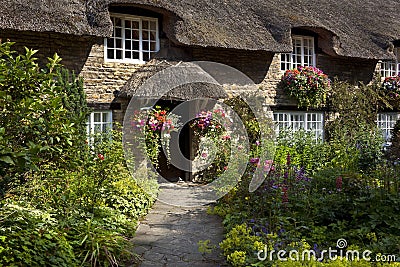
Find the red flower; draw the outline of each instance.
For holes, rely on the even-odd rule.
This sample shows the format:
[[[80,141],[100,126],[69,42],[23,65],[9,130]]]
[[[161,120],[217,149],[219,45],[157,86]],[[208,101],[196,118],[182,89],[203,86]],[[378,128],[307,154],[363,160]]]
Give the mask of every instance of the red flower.
[[[341,176],[339,176],[338,178],[337,176],[336,183],[336,187],[338,191],[341,191],[342,189],[343,181]]]
[[[98,157],[100,160],[104,160],[104,155],[103,155],[99,153],[98,156]]]

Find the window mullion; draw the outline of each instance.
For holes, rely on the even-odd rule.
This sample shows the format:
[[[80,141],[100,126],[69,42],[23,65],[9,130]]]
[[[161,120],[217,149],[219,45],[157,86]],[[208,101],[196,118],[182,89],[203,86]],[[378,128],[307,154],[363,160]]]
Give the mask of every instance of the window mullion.
[[[142,21],[144,20],[140,19],[139,20],[139,59],[142,63],[143,61],[143,34]]]
[[[126,20],[125,19],[121,19],[121,23],[122,29],[121,28],[122,34],[122,60],[125,60],[125,53],[126,49],[125,44],[125,24]]]
[[[305,66],[305,44],[304,46],[305,39],[303,36],[300,40],[301,50],[301,66]]]

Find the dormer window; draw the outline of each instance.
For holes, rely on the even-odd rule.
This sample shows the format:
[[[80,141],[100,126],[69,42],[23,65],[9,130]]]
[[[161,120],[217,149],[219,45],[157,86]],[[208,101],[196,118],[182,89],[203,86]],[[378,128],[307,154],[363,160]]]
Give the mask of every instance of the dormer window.
[[[314,41],[314,37],[308,36],[292,36],[293,48],[293,53],[285,53],[281,54],[281,70],[284,71],[291,69],[297,68],[299,66],[315,66],[316,64],[315,46]]]
[[[383,61],[381,62],[380,71],[382,77],[389,77],[398,75],[400,72],[400,48],[398,47],[396,48],[395,48],[394,52],[396,56],[396,60],[387,61]]]
[[[111,38],[105,38],[105,61],[110,62],[138,63],[140,64],[149,61],[152,57],[159,49],[159,36],[158,19],[154,18],[117,14],[111,14],[111,19],[113,23],[113,33]]]

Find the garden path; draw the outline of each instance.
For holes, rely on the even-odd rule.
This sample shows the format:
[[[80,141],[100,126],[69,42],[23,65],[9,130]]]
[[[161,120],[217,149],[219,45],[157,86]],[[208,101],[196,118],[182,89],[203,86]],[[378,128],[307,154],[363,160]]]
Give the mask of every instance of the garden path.
[[[221,254],[217,244],[223,240],[223,228],[221,218],[215,215],[207,214],[207,206],[189,207],[180,207],[169,205],[157,200],[149,214],[141,221],[133,241],[135,245],[135,252],[139,255],[141,262],[135,266],[143,267],[166,266],[176,267],[185,266],[195,267],[216,266],[227,266],[223,256]],[[180,197],[185,194],[175,187],[161,186],[160,193],[164,199]],[[214,247],[211,253],[201,254],[198,249],[198,241],[210,240],[210,246]],[[183,186],[191,186],[185,182]]]

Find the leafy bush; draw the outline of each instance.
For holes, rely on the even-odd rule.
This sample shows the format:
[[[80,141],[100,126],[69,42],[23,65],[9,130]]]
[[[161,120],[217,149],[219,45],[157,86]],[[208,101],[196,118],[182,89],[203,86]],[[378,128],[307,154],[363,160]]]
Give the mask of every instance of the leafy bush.
[[[286,71],[281,80],[281,86],[287,91],[289,95],[296,98],[298,102],[298,107],[317,108],[322,107],[325,103],[327,95],[330,89],[330,81],[327,76],[320,69],[313,67],[306,67],[300,66],[295,69]]]
[[[46,69],[40,69],[33,57],[35,51],[26,49],[25,54],[18,55],[11,50],[11,43],[0,44],[0,182],[2,193],[0,200],[0,266],[118,266],[132,259],[132,244],[129,240],[135,232],[138,218],[146,213],[153,202],[157,189],[154,184],[149,184],[147,190],[152,196],[144,192],[133,179],[125,163],[122,145],[122,133],[118,131],[100,138],[103,142],[89,145],[85,144],[87,138],[85,128],[87,109],[81,80],[63,70],[58,55],[50,59]]]
[[[12,43],[1,43],[0,48],[0,169],[0,186],[3,196],[10,187],[25,182],[27,173],[38,169],[42,165],[51,162],[56,165],[65,163],[70,155],[64,151],[74,148],[74,144],[81,144],[77,148],[82,147],[83,140],[82,135],[86,118],[86,103],[81,102],[84,97],[82,81],[73,76],[69,76],[59,63],[61,59],[56,55],[49,59],[45,69],[40,69],[34,56],[37,51],[26,49],[24,54],[18,55],[11,49]],[[73,102],[79,99],[79,107]]]
[[[77,263],[72,246],[66,241],[66,235],[62,230],[54,227],[59,223],[55,217],[50,213],[32,208],[24,207],[20,206],[18,202],[10,201],[2,205],[0,212],[0,220],[1,224],[0,229],[0,265],[13,266],[75,266]]]

